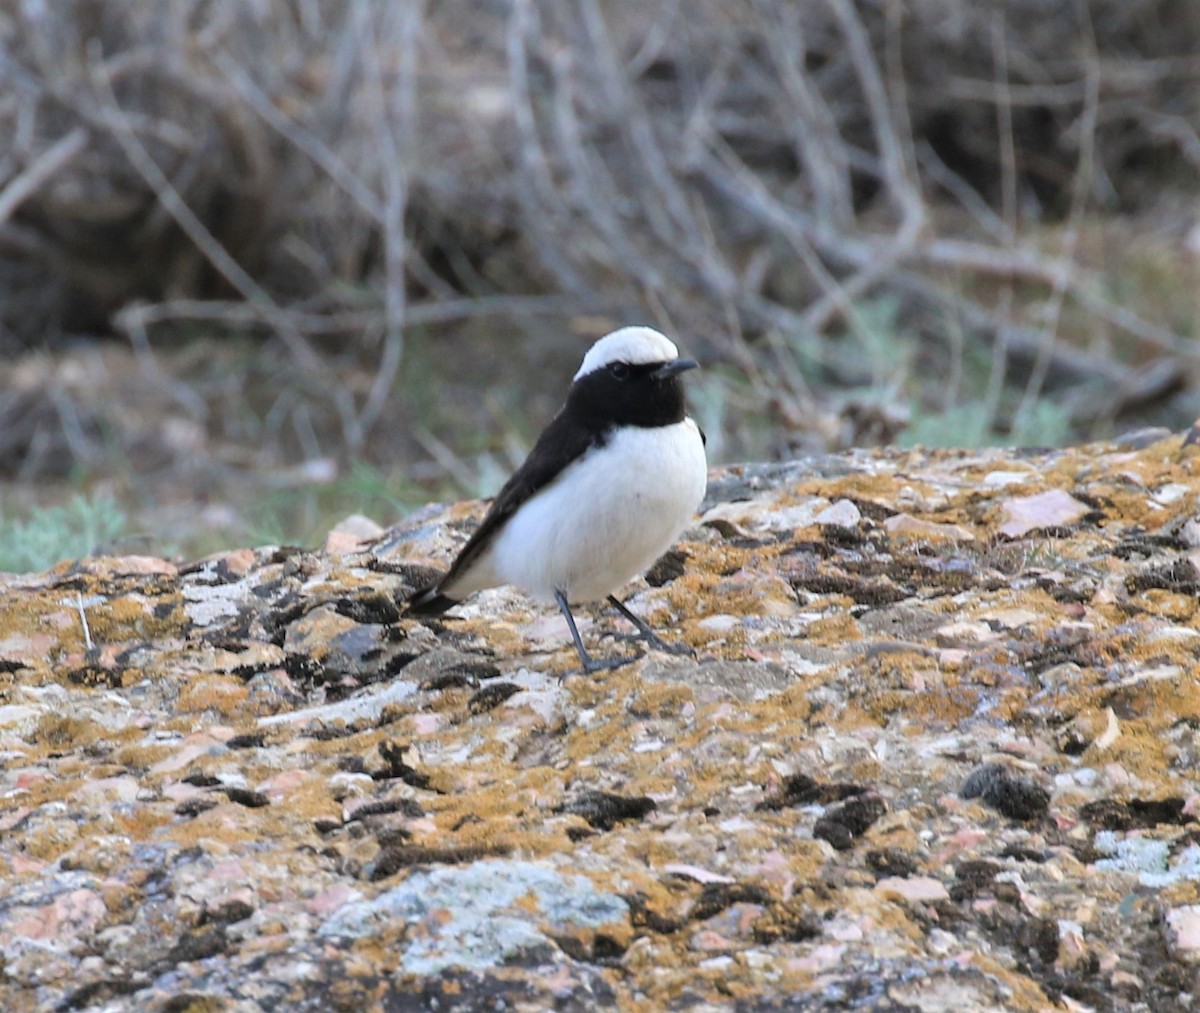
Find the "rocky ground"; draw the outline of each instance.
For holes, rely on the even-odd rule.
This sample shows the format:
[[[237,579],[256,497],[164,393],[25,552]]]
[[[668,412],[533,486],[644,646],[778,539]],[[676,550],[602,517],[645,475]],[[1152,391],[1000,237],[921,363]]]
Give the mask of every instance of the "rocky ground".
[[[1200,435],[1154,431],[1111,444],[1048,452],[863,453],[714,472],[702,518],[633,592],[630,606],[695,650],[695,658],[653,653],[608,674],[581,676],[561,618],[508,590],[487,592],[438,622],[402,620],[394,603],[448,561],[482,511],[478,503],[433,507],[384,532],[359,518],[337,528],[322,550],[242,549],[183,566],[147,557],[100,558],[0,580],[0,1001],[4,1010],[192,1011],[494,1009],[1188,1010],[1200,979],[1200,665]],[[599,614],[582,631],[598,653],[629,652],[624,622]]]

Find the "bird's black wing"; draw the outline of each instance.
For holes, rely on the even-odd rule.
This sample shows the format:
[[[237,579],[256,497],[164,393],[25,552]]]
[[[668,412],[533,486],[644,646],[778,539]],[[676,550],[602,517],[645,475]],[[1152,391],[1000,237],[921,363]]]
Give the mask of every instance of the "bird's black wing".
[[[407,611],[416,614],[441,613],[458,602],[441,594],[440,589],[450,584],[469,567],[486,548],[500,528],[522,505],[556,478],[563,470],[590,450],[603,445],[607,438],[607,430],[560,412],[544,430],[527,458],[497,494],[479,527],[462,549],[447,573],[436,585],[418,592],[409,600]]]

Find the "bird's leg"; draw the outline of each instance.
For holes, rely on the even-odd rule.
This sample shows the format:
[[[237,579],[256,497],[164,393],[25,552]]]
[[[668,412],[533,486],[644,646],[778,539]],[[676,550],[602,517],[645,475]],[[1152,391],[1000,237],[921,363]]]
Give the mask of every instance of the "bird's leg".
[[[621,657],[600,661],[595,660],[589,655],[584,646],[569,606],[568,600],[565,593],[560,590],[555,590],[555,599],[568,625],[577,651],[579,655],[584,673],[590,674],[602,670],[617,668],[636,660],[636,657]]]
[[[665,652],[678,655],[695,655],[695,651],[686,644],[673,644],[663,640],[645,621],[631,611],[626,605],[613,595],[608,595],[607,600],[617,611],[634,625],[638,631],[636,638],[646,640],[652,647]]]

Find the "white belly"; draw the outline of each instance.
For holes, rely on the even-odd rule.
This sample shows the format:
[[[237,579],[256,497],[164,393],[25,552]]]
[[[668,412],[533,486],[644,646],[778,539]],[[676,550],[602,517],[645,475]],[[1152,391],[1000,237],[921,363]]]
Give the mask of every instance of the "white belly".
[[[702,439],[694,422],[688,419],[674,425],[651,428],[628,427],[618,430],[604,447],[586,454],[516,512],[479,564],[479,575],[494,576],[494,582],[513,584],[541,600],[553,601],[555,590],[563,590],[571,601],[587,602],[604,598],[647,569],[674,541],[692,519],[705,493],[707,466]]]

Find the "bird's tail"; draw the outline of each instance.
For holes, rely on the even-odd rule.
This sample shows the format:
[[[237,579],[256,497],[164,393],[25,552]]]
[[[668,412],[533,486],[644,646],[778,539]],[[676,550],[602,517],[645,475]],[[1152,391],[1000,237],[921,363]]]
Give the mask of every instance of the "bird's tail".
[[[440,593],[437,585],[416,592],[408,601],[403,614],[410,615],[433,615],[440,614],[457,605],[458,601]]]

